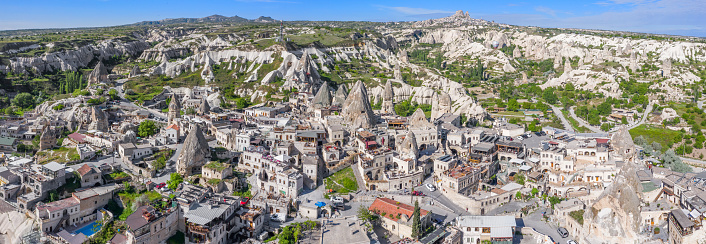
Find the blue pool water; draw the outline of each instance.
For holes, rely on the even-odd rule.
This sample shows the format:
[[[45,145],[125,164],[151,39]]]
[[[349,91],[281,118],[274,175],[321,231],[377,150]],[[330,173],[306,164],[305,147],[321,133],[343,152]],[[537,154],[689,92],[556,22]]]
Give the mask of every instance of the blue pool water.
[[[93,226],[96,224],[96,221],[94,221],[83,227],[79,229],[73,233],[74,235],[80,233],[82,233],[88,237],[92,236],[94,234],[102,228],[102,224],[100,224],[96,227]]]

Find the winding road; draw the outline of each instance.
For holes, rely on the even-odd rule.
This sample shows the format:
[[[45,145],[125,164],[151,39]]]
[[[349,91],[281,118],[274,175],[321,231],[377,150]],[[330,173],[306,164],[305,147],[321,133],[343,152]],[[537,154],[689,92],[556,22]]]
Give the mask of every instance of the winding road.
[[[558,117],[559,117],[562,122],[562,123],[564,126],[564,130],[572,132],[574,132],[574,128],[572,126],[564,116],[560,108],[553,105],[549,105],[552,109],[554,114]]]
[[[589,129],[590,130],[595,133],[605,133],[597,127],[593,126],[592,126],[584,120],[575,115],[574,108],[575,106],[569,108],[569,112],[570,116],[574,119],[582,126]],[[628,130],[633,129],[645,123],[646,120],[648,115],[652,112],[654,102],[650,102],[647,107],[644,111],[643,114],[640,119],[637,123],[629,124],[628,126]],[[615,132],[621,126],[617,126],[613,128],[608,132]],[[554,109],[553,105],[552,108]]]
[[[590,130],[595,133],[603,133],[603,131],[596,127],[591,125],[584,120],[575,115],[574,108],[576,106],[573,106],[569,108],[569,113],[572,118],[576,120],[579,124],[580,125]]]

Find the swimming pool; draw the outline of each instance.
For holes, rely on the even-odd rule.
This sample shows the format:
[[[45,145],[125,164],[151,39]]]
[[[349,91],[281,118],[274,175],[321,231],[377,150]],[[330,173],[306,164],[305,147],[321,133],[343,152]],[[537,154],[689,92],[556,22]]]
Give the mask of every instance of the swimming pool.
[[[88,237],[92,236],[94,234],[102,228],[102,223],[97,223],[97,221],[94,221],[79,229],[73,233],[75,235],[79,233],[82,233]],[[97,227],[94,225],[98,224]]]

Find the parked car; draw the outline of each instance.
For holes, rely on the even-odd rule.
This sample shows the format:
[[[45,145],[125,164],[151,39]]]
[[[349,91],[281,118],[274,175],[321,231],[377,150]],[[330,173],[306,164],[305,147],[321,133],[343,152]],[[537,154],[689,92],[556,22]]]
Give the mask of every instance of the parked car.
[[[425,196],[425,194],[423,192],[419,191],[414,191],[413,190],[412,195],[417,196]]]
[[[245,197],[241,199],[240,204],[241,205],[246,205],[248,203],[250,199],[247,197]]]
[[[568,239],[567,244],[579,244],[573,240],[569,240]]]
[[[557,230],[557,231],[561,236],[562,237],[564,238],[568,237],[569,233],[568,230],[563,227],[559,227]]]
[[[166,183],[163,182],[156,185],[157,190],[158,189],[160,189],[166,186]]]
[[[428,190],[432,192],[436,190],[435,186],[431,185],[433,184],[426,183],[425,186],[426,186]]]
[[[272,221],[277,222],[281,222],[282,220],[279,214],[277,213],[273,214],[271,214],[270,219]]]
[[[344,203],[344,199],[343,198],[339,196],[334,196],[336,197],[331,197],[331,199],[332,203],[337,204],[342,204]]]

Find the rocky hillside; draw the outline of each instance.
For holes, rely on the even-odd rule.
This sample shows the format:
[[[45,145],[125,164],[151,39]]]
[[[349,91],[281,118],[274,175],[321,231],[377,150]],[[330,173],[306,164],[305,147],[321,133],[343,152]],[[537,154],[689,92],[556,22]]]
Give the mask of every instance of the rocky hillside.
[[[282,98],[294,90],[315,93],[326,80],[336,91],[340,85],[350,88],[359,79],[366,85],[372,104],[381,103],[385,83],[389,80],[393,86],[395,103],[432,104],[435,94],[446,93],[451,97],[454,113],[480,119],[486,115],[484,107],[503,105],[512,97],[526,98],[539,97],[542,102],[592,106],[608,97],[621,108],[645,107],[647,98],[669,102],[699,97],[702,90],[694,90],[706,76],[706,45],[699,39],[620,32],[541,28],[505,25],[473,18],[467,13],[459,11],[452,16],[415,22],[392,23],[336,22],[290,22],[284,24],[285,43],[280,38],[280,26],[273,18],[263,17],[254,20],[216,15],[202,18],[185,18],[142,22],[125,27],[37,34],[32,41],[23,40],[4,45],[0,58],[0,72],[9,83],[25,80],[46,79],[60,91],[61,77],[45,77],[51,73],[77,71],[87,75],[99,60],[104,62],[111,76],[129,78],[130,96],[141,101],[153,99],[165,85],[175,88],[183,86],[206,85],[221,88],[225,105],[233,105],[236,99],[247,97],[252,103],[273,100],[273,96]],[[91,41],[77,41],[75,33],[91,36]],[[150,86],[137,86],[137,80]],[[556,98],[544,96],[552,92]],[[634,87],[645,87],[638,92]],[[572,89],[568,95],[563,89]]]

